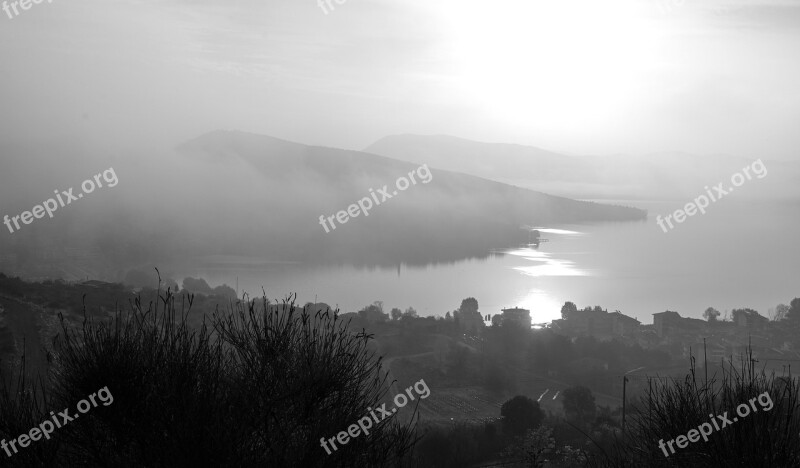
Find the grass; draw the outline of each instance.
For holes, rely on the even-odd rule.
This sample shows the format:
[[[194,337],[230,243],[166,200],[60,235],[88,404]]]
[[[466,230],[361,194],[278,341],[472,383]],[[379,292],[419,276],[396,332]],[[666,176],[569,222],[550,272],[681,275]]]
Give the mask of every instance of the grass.
[[[691,358],[690,371],[683,380],[652,381],[649,391],[633,407],[624,438],[617,440],[612,450],[596,461],[595,466],[614,467],[662,466],[703,467],[794,467],[800,458],[800,414],[798,410],[798,381],[789,373],[779,376],[758,367],[749,347],[738,366],[723,362],[719,372],[710,377],[698,376],[694,357]],[[723,428],[719,419],[720,430],[715,429],[706,442],[702,439],[676,451],[667,458],[658,446],[660,439],[667,441],[686,434],[717,415],[725,415],[730,419],[737,417],[738,421]],[[766,392],[775,406],[766,412],[760,404],[747,417],[738,417],[736,411],[737,406]]]
[[[194,296],[178,299],[169,289],[145,305],[138,297],[125,312],[118,311],[112,320],[95,321],[86,315],[82,326],[71,327],[61,315],[61,332],[53,341],[47,374],[34,385],[23,376],[4,376],[0,390],[0,436],[10,441],[49,418],[49,412],[70,408],[73,413],[78,401],[106,386],[115,399],[111,405],[97,407],[54,432],[51,439],[36,441],[10,458],[0,452],[8,466],[170,467],[193,466],[245,467],[254,466],[389,466],[401,464],[415,441],[415,420],[404,422],[392,417],[328,455],[320,445],[320,437],[335,437],[384,400],[390,386],[381,363],[369,346],[371,335],[351,332],[335,311],[311,313],[296,306],[293,297],[274,305],[266,299],[236,301],[204,320],[199,328],[187,324]]]

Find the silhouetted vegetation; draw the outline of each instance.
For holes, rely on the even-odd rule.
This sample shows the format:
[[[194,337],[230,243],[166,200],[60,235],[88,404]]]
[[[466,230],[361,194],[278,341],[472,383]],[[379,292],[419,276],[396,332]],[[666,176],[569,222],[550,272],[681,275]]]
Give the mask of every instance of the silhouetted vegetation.
[[[59,298],[83,292],[87,306],[76,322],[76,304],[59,308],[60,332],[50,348],[48,373],[36,382],[24,373],[4,377],[0,394],[0,437],[15,438],[44,420],[50,412],[75,407],[76,402],[107,386],[115,404],[99,407],[7,460],[14,466],[257,466],[268,463],[283,466],[430,466],[453,467],[498,463],[510,466],[601,466],[658,466],[666,462],[690,466],[725,466],[741,458],[754,466],[777,466],[799,454],[796,442],[769,434],[796,434],[796,382],[790,378],[755,372],[751,354],[739,370],[727,366],[701,386],[693,367],[685,382],[657,383],[639,404],[629,405],[644,386],[628,384],[627,428],[622,436],[618,375],[634,368],[669,369],[670,355],[621,340],[600,341],[592,337],[564,337],[551,330],[529,330],[509,322],[485,328],[476,299],[468,298],[451,318],[418,317],[413,307],[387,314],[379,300],[344,319],[324,304],[307,304],[301,310],[291,299],[278,304],[219,296],[156,294],[147,305],[120,285],[97,282],[78,284],[55,282],[30,283],[0,275],[0,290],[8,304],[58,304]],[[319,438],[333,438],[388,398],[389,384],[379,354],[394,360],[391,376],[401,381],[427,379],[435,399],[421,403],[427,419],[416,447],[415,410],[382,424],[368,436],[357,436],[328,455]],[[674,438],[706,421],[708,413],[719,414],[766,391],[774,398],[775,408],[711,435],[720,440],[682,450],[665,459],[657,441]],[[774,444],[773,455],[760,465],[742,454],[746,449],[761,454]],[[183,285],[198,290],[215,291],[203,281],[187,278]],[[109,315],[121,298],[130,302],[130,310]],[[474,314],[478,319],[468,331],[461,322]],[[751,319],[753,314],[744,308],[735,315]],[[578,309],[568,302],[563,310],[568,315]],[[228,307],[204,315],[222,301]],[[784,326],[794,326],[788,308]]]
[[[601,408],[599,416],[575,422],[588,429],[588,434],[560,417],[552,415],[545,416],[535,401],[522,394],[506,401],[501,410],[504,416],[498,421],[480,424],[456,422],[448,426],[426,426],[423,437],[417,444],[414,451],[415,466],[451,468],[470,466],[491,466],[495,463],[510,466],[536,467],[551,466],[564,468],[585,466],[586,461],[601,451],[610,449],[618,429],[619,412],[612,413],[606,408]],[[587,435],[596,443],[589,446]],[[522,416],[513,410],[522,410]]]
[[[652,389],[633,406],[624,437],[617,440],[612,449],[595,461],[592,465],[607,467],[642,466],[725,467],[736,466],[759,467],[794,467],[800,458],[800,417],[798,401],[798,381],[790,374],[779,376],[759,370],[751,352],[743,355],[740,366],[726,365],[721,370],[721,374],[706,378],[698,376],[693,357],[690,372],[683,380],[668,380],[652,379]],[[763,407],[712,433],[706,443],[702,439],[665,456],[658,441],[674,439],[726,412],[731,420],[736,414],[736,408],[766,391],[774,406],[766,412]]]
[[[595,398],[589,388],[582,386],[566,388],[563,392],[563,398],[562,403],[566,417],[570,421],[580,422],[594,419],[596,412]]]
[[[74,407],[78,401],[106,386],[114,397],[113,405],[96,407],[79,419],[53,432],[51,440],[39,440],[6,461],[15,466],[386,466],[400,461],[414,443],[414,417],[388,420],[329,455],[320,446],[320,438],[335,436],[384,400],[389,388],[380,361],[369,348],[370,334],[350,332],[334,311],[310,313],[296,307],[292,299],[277,305],[262,301],[237,301],[227,313],[217,313],[196,330],[187,324],[192,295],[178,308],[175,296],[169,291],[146,306],[137,298],[128,312],[118,312],[112,320],[97,321],[87,317],[81,328],[74,329],[62,319],[62,332],[54,342],[51,370],[36,388],[18,378],[15,382],[4,378],[0,396],[0,438],[13,439],[49,417],[49,412]]]
[[[522,435],[530,429],[536,428],[544,418],[544,414],[540,408],[537,402],[523,395],[518,395],[503,404],[500,411],[502,418],[504,433],[511,435]]]

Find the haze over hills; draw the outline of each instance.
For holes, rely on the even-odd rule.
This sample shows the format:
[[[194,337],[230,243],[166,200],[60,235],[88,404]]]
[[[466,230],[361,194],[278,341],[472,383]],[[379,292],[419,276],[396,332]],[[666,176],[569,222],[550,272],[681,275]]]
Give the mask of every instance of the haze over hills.
[[[755,154],[752,159],[721,155],[699,156],[676,152],[665,152],[642,155],[570,156],[530,146],[500,143],[486,143],[445,135],[406,135],[386,136],[367,147],[364,151],[412,162],[424,161],[441,168],[465,173],[527,188],[577,199],[633,199],[648,200],[692,198],[704,192],[704,187],[723,182],[729,184],[730,176],[760,157]],[[764,160],[769,176],[769,184],[761,184],[757,191],[742,191],[740,196],[750,199],[785,199],[800,176],[800,163]]]
[[[642,218],[644,212],[634,209],[581,202],[522,189],[468,175],[441,170],[428,163],[433,178],[427,183],[419,182],[372,210],[369,216],[352,220],[327,234],[319,223],[319,215],[329,216],[370,195],[369,191],[388,185],[391,192],[397,178],[417,169],[417,165],[395,159],[357,151],[303,145],[265,136],[238,132],[216,131],[179,146],[179,153],[198,164],[212,165],[220,161],[241,165],[243,171],[255,171],[274,194],[279,189],[282,196],[263,199],[254,208],[264,215],[293,219],[291,236],[281,240],[282,246],[303,244],[303,255],[313,254],[314,258],[336,261],[346,258],[376,259],[380,262],[427,262],[437,258],[451,260],[485,252],[487,248],[520,239],[519,227],[528,224],[634,220]]]
[[[128,267],[162,265],[193,258],[224,255],[256,257],[272,261],[345,262],[368,265],[421,264],[488,255],[490,250],[528,239],[519,226],[600,221],[627,221],[643,219],[643,210],[571,200],[437,168],[433,162],[428,164],[432,177],[427,184],[420,181],[364,215],[327,233],[319,223],[319,215],[332,216],[387,184],[391,193],[397,178],[417,169],[419,165],[365,152],[304,145],[266,136],[233,131],[215,131],[181,144],[176,150],[142,153],[137,159],[115,160],[114,167],[120,180],[119,187],[104,189],[57,213],[56,218],[37,221],[18,233],[0,237],[0,246],[11,251],[26,250],[25,260],[8,256],[0,267],[11,272],[29,272],[35,264],[38,274],[45,277],[61,270],[59,264],[66,259],[65,249],[94,245],[97,260],[81,267],[84,273],[117,279]],[[70,170],[71,179],[55,181],[51,177],[20,188],[15,199],[3,202],[4,213],[19,213],[42,201],[56,187],[78,186],[81,179],[106,168],[94,157],[91,164]],[[43,153],[40,149],[16,147],[19,164],[24,165],[24,152]],[[4,175],[2,183],[13,186],[21,183]],[[79,150],[96,153],[82,144]],[[46,252],[48,262],[36,257]],[[141,186],[158,188],[142,192]]]

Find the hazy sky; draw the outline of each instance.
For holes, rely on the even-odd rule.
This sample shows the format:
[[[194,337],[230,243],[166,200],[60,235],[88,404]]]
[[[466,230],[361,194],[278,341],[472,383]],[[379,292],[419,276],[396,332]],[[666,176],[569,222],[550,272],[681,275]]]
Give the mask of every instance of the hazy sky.
[[[46,0],[11,19],[0,10],[0,139],[78,134],[116,141],[178,142],[214,129],[241,129],[308,143],[361,149],[384,135],[401,133],[448,134],[474,139],[529,144],[554,150],[581,153],[641,152],[674,150],[800,160],[800,0],[750,0],[719,2],[704,0],[489,0],[347,0],[325,13],[315,0],[127,0]]]

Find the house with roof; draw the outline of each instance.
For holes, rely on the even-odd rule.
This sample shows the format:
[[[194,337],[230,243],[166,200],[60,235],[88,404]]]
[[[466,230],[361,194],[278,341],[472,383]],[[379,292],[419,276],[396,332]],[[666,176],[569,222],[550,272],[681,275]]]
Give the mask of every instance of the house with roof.
[[[502,314],[497,314],[492,317],[492,325],[497,326],[507,323],[512,323],[525,329],[530,330],[532,323],[531,315],[529,310],[517,307],[511,308],[502,309]]]

